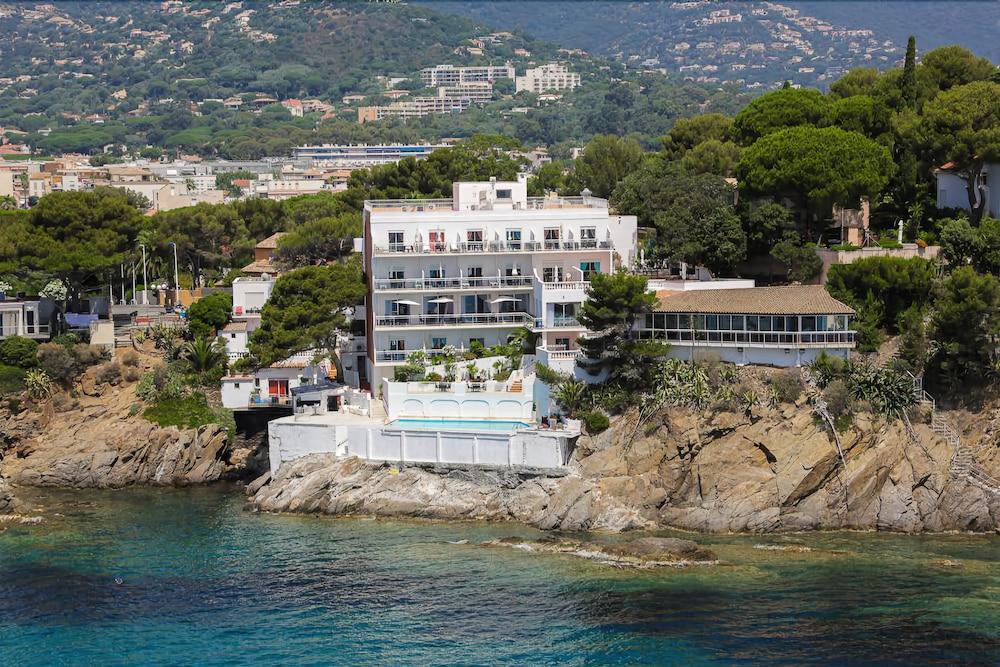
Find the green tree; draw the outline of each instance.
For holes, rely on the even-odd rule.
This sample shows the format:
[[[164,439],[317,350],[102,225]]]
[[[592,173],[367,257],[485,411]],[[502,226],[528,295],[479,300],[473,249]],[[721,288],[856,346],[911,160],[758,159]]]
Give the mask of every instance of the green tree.
[[[650,385],[654,363],[669,351],[664,343],[637,339],[634,325],[638,320],[654,310],[658,303],[656,295],[648,291],[646,278],[621,271],[614,274],[596,274],[592,276],[585,301],[577,319],[590,331],[590,335],[578,339],[578,343],[585,354],[577,363],[593,375],[607,372],[606,381],[637,390]]]
[[[222,292],[217,292],[208,295],[193,303],[187,312],[187,317],[190,331],[197,338],[206,338],[214,335],[227,324],[230,318],[232,309],[232,298],[229,294]]]
[[[870,294],[877,296],[882,311],[877,325],[895,332],[901,313],[915,304],[924,304],[929,301],[936,274],[936,268],[933,263],[918,257],[906,259],[895,257],[873,257],[846,264],[831,266],[827,278],[827,288],[833,296],[859,309]]]
[[[719,206],[710,199],[695,202],[692,207],[675,205],[656,215],[654,221],[657,230],[658,252],[660,257],[673,262],[681,261],[706,267],[718,274],[730,272],[735,264],[745,259],[747,243],[739,218],[731,206]]]
[[[940,234],[942,252],[951,268],[971,264],[978,273],[1000,274],[1000,220],[988,217],[983,219],[977,227],[973,227],[964,216],[956,219],[942,221],[943,225]]]
[[[250,354],[262,365],[268,365],[286,358],[293,353],[311,350],[333,350],[338,332],[348,331],[350,323],[344,311],[355,306],[363,300],[366,292],[359,259],[353,258],[345,263],[303,267],[281,275],[277,280],[270,298],[262,310],[260,327],[253,332],[250,342]]]
[[[1000,162],[1000,83],[979,81],[957,86],[940,94],[924,106],[922,122],[919,131],[920,141],[928,158],[936,164],[950,162],[952,171],[965,181],[972,222],[978,222],[985,212],[986,198],[985,184],[981,181],[984,163]]]
[[[37,365],[37,353],[38,345],[36,341],[25,337],[17,336],[8,336],[0,341],[0,364],[22,368],[31,368]]]
[[[1000,282],[995,276],[978,274],[970,267],[960,267],[951,273],[940,285],[935,296],[932,323],[932,337],[938,344],[931,364],[935,378],[953,391],[983,381],[996,358],[998,341],[1000,341]]]
[[[225,344],[219,338],[199,337],[185,345],[182,354],[184,359],[195,373],[209,373],[217,369],[225,367],[227,356]]]
[[[903,71],[900,81],[900,90],[902,99],[907,108],[916,110],[917,94],[916,55],[915,36],[911,35],[908,39]]]
[[[559,193],[564,193],[567,187],[567,179],[564,172],[566,167],[560,162],[550,162],[541,166],[533,177],[529,181],[528,186],[529,196],[544,196],[548,193],[552,192]]]
[[[978,81],[987,81],[996,76],[997,72],[996,66],[987,59],[978,57],[967,49],[957,45],[936,48],[922,57],[921,68],[942,92],[956,87]]]
[[[672,159],[679,159],[689,150],[702,143],[712,140],[723,142],[728,141],[733,120],[721,113],[707,113],[688,118],[681,118],[676,121],[672,129],[662,140],[664,155]]]
[[[740,185],[752,193],[774,196],[790,196],[812,217],[827,216],[833,203],[854,204],[863,196],[874,198],[886,185],[895,168],[888,150],[883,146],[855,132],[847,132],[838,128],[791,127],[762,137],[743,153],[738,170]]]
[[[771,255],[786,266],[787,270],[786,276],[789,280],[797,282],[807,282],[817,277],[822,269],[822,261],[812,246],[804,246],[798,234],[793,232],[786,234],[784,238],[774,245],[771,251]]]
[[[618,183],[638,167],[643,158],[642,148],[634,139],[608,135],[600,135],[595,137],[588,143],[583,152],[574,165],[574,177],[583,186],[590,189],[596,197],[607,198]]]
[[[285,268],[293,268],[335,261],[353,252],[353,240],[361,234],[361,218],[355,213],[346,213],[335,217],[320,218],[306,222],[294,228],[279,239],[275,256],[279,264]]]
[[[779,203],[770,202],[755,208],[744,216],[744,229],[747,240],[748,253],[751,257],[765,255],[771,252],[775,245],[786,238],[786,233],[794,231],[795,223],[790,211]]]
[[[737,141],[744,145],[749,145],[766,135],[787,128],[805,125],[816,125],[824,118],[828,101],[817,89],[793,89],[789,88],[768,93],[754,100],[735,116],[732,126],[732,134]]]
[[[830,86],[831,97],[835,99],[842,99],[857,95],[864,95],[873,96],[876,89],[876,84],[880,76],[879,71],[874,68],[855,68],[850,70]]]
[[[698,144],[684,154],[680,161],[687,171],[694,173],[709,173],[724,177],[731,177],[735,175],[741,153],[740,147],[733,142],[710,139]]]

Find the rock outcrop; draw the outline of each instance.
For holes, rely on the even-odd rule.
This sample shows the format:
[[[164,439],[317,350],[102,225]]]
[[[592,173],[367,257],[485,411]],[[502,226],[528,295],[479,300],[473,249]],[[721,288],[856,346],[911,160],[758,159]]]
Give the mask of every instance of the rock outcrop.
[[[866,529],[910,532],[960,530],[995,531],[1000,523],[1000,497],[948,472],[952,449],[925,426],[917,424],[918,441],[912,440],[901,422],[888,424],[862,415],[850,432],[840,434],[844,463],[827,428],[816,420],[806,405],[773,408],[754,421],[727,411],[708,416],[681,409],[666,410],[630,443],[624,435],[635,430],[624,418],[596,437],[580,437],[566,477],[544,477],[506,472],[454,470],[445,471],[312,456],[283,465],[274,480],[260,480],[249,489],[251,506],[261,510],[452,519],[515,520],[545,529],[617,531],[674,527],[707,532],[763,532],[830,529]]]
[[[13,512],[17,510],[19,505],[8,482],[4,477],[0,476],[0,514],[5,514]]]
[[[46,402],[40,410],[25,410],[15,414],[0,415],[0,446],[3,450],[2,472],[13,485],[115,488],[140,484],[163,485],[189,485],[242,477],[259,463],[258,443],[230,441],[224,428],[211,424],[197,429],[163,428],[141,417],[144,406],[136,397],[134,385],[123,381],[114,385],[95,381],[95,372],[88,372],[81,379],[74,395],[63,393]]]
[[[715,553],[690,540],[667,537],[644,537],[620,543],[607,543],[552,537],[528,542],[522,538],[510,537],[485,542],[480,546],[491,547],[508,547],[534,553],[554,553],[570,555],[621,567],[647,568],[669,566],[712,565],[719,563]]]

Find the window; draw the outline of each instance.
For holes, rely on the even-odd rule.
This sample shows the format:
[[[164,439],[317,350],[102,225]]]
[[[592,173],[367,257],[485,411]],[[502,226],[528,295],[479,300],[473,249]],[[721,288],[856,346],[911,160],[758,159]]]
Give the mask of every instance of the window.
[[[235,384],[234,382],[234,389],[239,389],[240,387],[240,383],[236,382]]]
[[[390,351],[404,351],[406,348],[404,339],[391,339],[389,342],[389,347]]]
[[[403,269],[391,269],[389,272],[389,281],[390,279],[389,287],[395,289],[399,289],[404,287],[404,279],[405,273]]]
[[[485,348],[485,338],[474,337],[469,339],[469,344],[470,348],[476,345],[480,346]]]
[[[268,382],[268,392],[270,396],[284,397],[288,395],[289,387],[289,381],[286,379],[270,379]]]
[[[576,315],[577,305],[573,303],[557,303],[553,305],[554,311],[553,326],[572,326],[576,324]]]
[[[441,350],[447,345],[447,341],[446,337],[432,337],[431,342],[431,348],[435,350]]]
[[[511,277],[518,276],[522,275],[519,264],[510,264],[505,267],[504,272],[505,277]]]
[[[490,304],[486,297],[479,295],[467,295],[463,297],[463,311],[466,313],[486,313],[490,312]]]
[[[555,349],[559,350],[560,349],[569,349],[570,338],[555,338]]]
[[[483,250],[483,230],[467,230],[467,241],[470,250]]]
[[[512,189],[497,189],[497,199],[512,199]]]
[[[231,339],[236,339],[236,335],[235,333],[231,333]]]
[[[483,271],[481,266],[470,266],[467,270],[467,276],[471,278],[481,278],[483,275]]]
[[[32,310],[25,310],[26,322],[26,332],[30,334],[35,333],[35,312]]]
[[[445,277],[446,272],[444,268],[440,266],[432,268],[428,269],[428,277],[432,279],[440,279]]]
[[[563,282],[563,270],[561,266],[551,266],[543,268],[543,282]]]
[[[583,279],[587,281],[591,280],[591,276],[600,272],[600,262],[594,261],[580,262],[580,269],[583,275]]]
[[[560,246],[560,228],[546,228],[544,231],[544,245],[545,249],[558,249]]]
[[[509,247],[514,250],[520,250],[521,248],[522,233],[520,229],[508,229],[506,232],[506,240]]]
[[[580,229],[580,246],[586,248],[593,248],[597,246],[596,237],[596,228],[592,227],[585,227]]]
[[[442,252],[446,250],[445,234],[444,231],[431,231],[428,235],[428,241],[430,248],[429,248],[431,252]]]
[[[389,249],[392,251],[402,251],[405,249],[404,242],[404,232],[388,232],[389,242]]]

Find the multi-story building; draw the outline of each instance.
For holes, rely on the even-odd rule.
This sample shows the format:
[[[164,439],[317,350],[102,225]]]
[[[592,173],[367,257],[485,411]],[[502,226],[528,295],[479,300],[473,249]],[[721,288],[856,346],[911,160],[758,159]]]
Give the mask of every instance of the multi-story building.
[[[369,289],[366,327],[368,379],[374,388],[415,350],[439,351],[448,346],[466,350],[478,344],[487,347],[503,343],[518,329],[525,326],[539,335],[538,345],[547,349],[573,350],[584,329],[576,319],[592,274],[632,265],[636,254],[636,217],[612,214],[606,201],[587,195],[576,197],[528,197],[526,175],[513,182],[454,182],[452,199],[378,200],[365,202],[363,214],[365,271]]]
[[[557,63],[551,63],[535,68],[527,69],[525,75],[516,77],[515,82],[515,88],[518,93],[524,91],[538,93],[554,90],[570,90],[580,85],[581,79],[579,74],[568,70],[564,65]]]
[[[440,95],[432,97],[417,97],[407,101],[396,102],[386,106],[358,107],[358,123],[381,120],[388,117],[398,117],[407,118],[420,117],[431,114],[460,113],[471,107],[472,101],[469,97],[445,97]]]
[[[493,84],[489,82],[468,82],[438,87],[438,97],[461,98],[468,97],[474,104],[485,104],[491,101],[493,96]]]
[[[502,66],[480,66],[458,67],[447,64],[443,64],[421,70],[420,76],[424,85],[429,87],[448,86],[474,82],[486,82],[493,83],[498,79],[505,78],[514,79],[515,73],[513,66],[508,63]]]
[[[7,197],[15,198],[14,179],[14,173],[10,170],[0,170],[0,199]]]
[[[427,157],[433,151],[447,146],[438,144],[355,145],[342,145],[322,144],[296,147],[292,149],[294,159],[306,159],[332,167],[365,167],[395,163],[407,157],[422,159]]]

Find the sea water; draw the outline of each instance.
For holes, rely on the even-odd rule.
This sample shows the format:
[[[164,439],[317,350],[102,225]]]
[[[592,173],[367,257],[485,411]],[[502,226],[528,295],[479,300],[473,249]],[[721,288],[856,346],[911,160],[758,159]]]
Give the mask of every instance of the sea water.
[[[20,495],[46,508],[42,525],[9,526],[0,536],[0,664],[318,665],[625,664],[672,665],[731,664],[999,664],[1000,656],[1000,538],[993,536],[910,536],[850,533],[772,536],[691,536],[718,552],[722,565],[679,569],[624,570],[570,556],[538,554],[480,544],[499,536],[539,537],[542,533],[516,524],[438,523],[250,513],[236,487],[107,491],[25,491]]]

